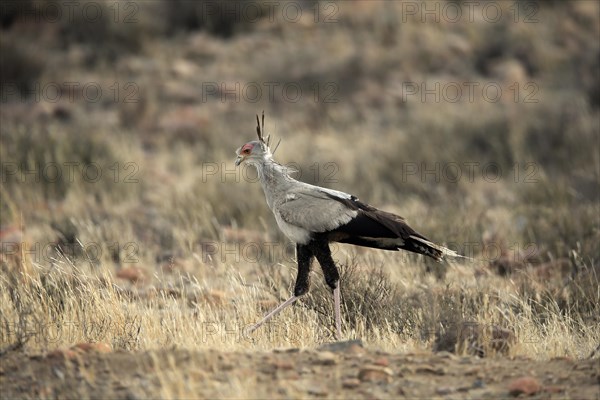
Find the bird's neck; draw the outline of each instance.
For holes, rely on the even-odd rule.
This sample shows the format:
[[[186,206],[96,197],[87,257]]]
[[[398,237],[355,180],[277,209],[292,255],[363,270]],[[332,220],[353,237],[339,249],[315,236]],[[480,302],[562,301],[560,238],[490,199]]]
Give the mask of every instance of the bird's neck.
[[[288,168],[276,162],[271,157],[267,157],[258,163],[254,164],[257,169],[259,178],[269,205],[277,193],[285,191],[289,186],[293,185],[294,179],[289,175]]]
[[[290,180],[294,180],[290,176],[287,167],[275,162],[272,158],[268,157],[255,164],[258,174],[260,180],[263,185],[269,185],[276,184],[281,185],[283,181]]]

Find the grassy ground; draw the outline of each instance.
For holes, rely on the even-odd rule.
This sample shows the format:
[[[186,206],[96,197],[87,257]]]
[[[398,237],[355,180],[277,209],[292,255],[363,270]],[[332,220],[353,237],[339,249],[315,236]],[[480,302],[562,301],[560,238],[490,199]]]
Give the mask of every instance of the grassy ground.
[[[25,363],[13,354],[3,359],[1,381],[5,397],[36,398],[70,398],[74,394],[86,398],[110,397],[115,398],[351,398],[482,398],[505,399],[527,394],[527,398],[542,399],[554,398],[595,399],[598,393],[597,382],[599,371],[596,360],[574,360],[562,357],[543,362],[524,358],[512,359],[482,359],[458,356],[448,353],[409,352],[405,353],[366,350],[357,345],[352,345],[344,351],[282,349],[266,352],[225,352],[213,350],[161,349],[133,353],[119,352],[107,354],[91,352],[73,351],[73,355],[65,359],[62,354],[52,353],[46,357],[32,356]]]
[[[599,244],[600,240],[599,74],[598,3],[590,1],[549,4],[492,2],[503,15],[496,20],[490,9],[461,7],[462,16],[454,23],[453,2],[439,2],[438,22],[423,14],[420,2],[282,3],[269,18],[269,6],[261,3],[226,3],[233,11],[214,10],[212,2],[183,2],[178,9],[165,2],[122,3],[117,16],[114,2],[92,2],[103,10],[103,17],[93,21],[76,9],[73,17],[30,19],[38,12],[51,10],[44,0],[2,8],[1,62],[2,98],[0,121],[2,170],[1,195],[0,350],[40,354],[82,342],[106,342],[115,350],[150,350],[168,347],[248,351],[287,347],[313,347],[333,339],[332,302],[315,265],[312,294],[250,337],[243,330],[291,292],[295,271],[293,248],[278,231],[252,170],[233,168],[234,150],[254,137],[254,115],[265,110],[267,131],[281,142],[275,158],[296,167],[301,180],[353,193],[368,203],[404,216],[421,233],[475,259],[436,264],[412,255],[369,251],[340,245],[333,249],[342,271],[343,329],[347,338],[362,338],[368,347],[395,352],[429,351],[439,337],[469,321],[510,330],[516,339],[507,356],[544,360],[556,357],[587,358],[600,342]],[[251,10],[262,10],[264,18],[250,18]],[[302,16],[296,18],[291,9],[302,4]]]

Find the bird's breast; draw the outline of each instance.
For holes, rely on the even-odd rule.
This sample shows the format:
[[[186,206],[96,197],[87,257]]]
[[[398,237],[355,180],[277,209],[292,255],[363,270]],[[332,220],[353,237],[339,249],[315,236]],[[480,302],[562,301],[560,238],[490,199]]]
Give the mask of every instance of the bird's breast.
[[[286,237],[292,241],[299,244],[305,244],[310,241],[311,233],[305,229],[288,223],[282,219],[278,212],[274,212],[277,224]]]

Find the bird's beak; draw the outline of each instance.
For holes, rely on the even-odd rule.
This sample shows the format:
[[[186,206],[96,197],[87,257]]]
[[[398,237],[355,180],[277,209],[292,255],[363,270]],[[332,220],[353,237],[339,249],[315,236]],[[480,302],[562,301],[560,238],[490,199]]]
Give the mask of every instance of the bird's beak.
[[[236,167],[239,166],[244,159],[241,155],[238,155],[235,161],[235,165]]]

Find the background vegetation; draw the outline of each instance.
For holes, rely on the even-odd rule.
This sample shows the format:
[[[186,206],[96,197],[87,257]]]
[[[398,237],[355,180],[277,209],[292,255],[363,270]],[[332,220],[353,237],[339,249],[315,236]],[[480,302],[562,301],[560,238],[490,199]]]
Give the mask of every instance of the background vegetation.
[[[155,1],[147,2],[81,1],[71,16],[60,1],[3,2],[0,16],[1,146],[2,171],[1,196],[0,349],[24,348],[35,353],[83,341],[101,341],[125,350],[163,347],[260,348],[315,345],[332,338],[332,302],[315,265],[313,294],[250,339],[241,330],[290,293],[295,273],[293,249],[279,233],[252,170],[234,170],[234,150],[254,137],[254,115],[265,110],[267,131],[282,141],[275,158],[295,166],[302,180],[350,192],[376,206],[401,214],[423,234],[474,258],[436,265],[419,257],[335,246],[335,257],[343,268],[344,332],[381,348],[403,351],[432,346],[436,332],[470,320],[514,331],[518,345],[511,352],[541,359],[556,356],[586,357],[599,344],[600,174],[599,136],[600,106],[600,26],[598,2],[494,2],[494,11],[481,4],[471,10],[460,1],[435,2],[438,16],[426,15],[421,2],[283,2],[274,8],[260,2]]]

